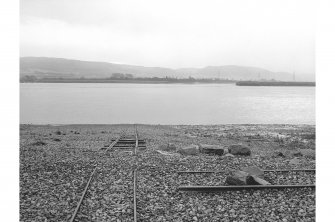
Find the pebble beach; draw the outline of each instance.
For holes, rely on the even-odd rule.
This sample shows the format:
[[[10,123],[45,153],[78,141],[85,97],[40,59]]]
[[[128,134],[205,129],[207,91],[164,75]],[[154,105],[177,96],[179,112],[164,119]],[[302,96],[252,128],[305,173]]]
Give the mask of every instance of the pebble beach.
[[[231,170],[251,166],[256,166],[264,170],[291,169],[315,169],[315,125],[136,125],[140,138],[146,141],[146,149],[140,150],[137,157],[128,152],[115,150],[105,153],[99,149],[125,132],[128,136],[134,135],[134,125],[22,125],[20,127],[20,221],[69,221],[76,207],[82,193],[93,170],[97,165],[97,171],[89,187],[75,221],[133,221],[133,170],[137,167],[137,221],[315,221],[315,188],[269,190],[246,190],[215,193],[206,193],[178,191],[178,186],[196,185],[213,186],[226,185],[225,180]],[[201,153],[197,155],[184,155],[179,153],[178,149],[193,144],[205,144],[221,146],[225,148],[233,144],[241,144],[250,148],[251,156],[241,156],[213,155]],[[266,172],[263,178],[273,185],[315,184],[315,172]],[[157,152],[160,146],[173,143],[178,150],[165,153]],[[216,173],[194,174],[178,174],[177,171],[221,171]]]

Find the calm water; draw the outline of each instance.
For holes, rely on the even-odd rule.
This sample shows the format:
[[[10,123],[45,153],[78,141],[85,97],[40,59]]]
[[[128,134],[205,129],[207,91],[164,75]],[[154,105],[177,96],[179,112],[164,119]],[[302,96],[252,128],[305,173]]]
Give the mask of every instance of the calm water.
[[[230,84],[185,85],[181,84],[98,84],[91,83],[87,84],[75,83],[53,84],[25,83],[20,85],[20,123],[46,124],[104,124],[127,123],[174,124],[226,124],[259,123],[315,124],[315,87],[259,87],[237,86]]]

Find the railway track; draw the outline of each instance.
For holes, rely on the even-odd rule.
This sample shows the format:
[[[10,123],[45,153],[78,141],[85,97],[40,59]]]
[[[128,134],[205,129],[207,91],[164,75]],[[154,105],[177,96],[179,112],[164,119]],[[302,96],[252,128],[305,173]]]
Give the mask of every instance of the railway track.
[[[137,221],[137,199],[136,195],[137,183],[137,157],[138,151],[146,148],[145,140],[139,139],[137,127],[135,124],[134,129],[134,136],[132,137],[126,135],[124,130],[119,137],[115,139],[112,139],[108,142],[111,144],[106,145],[100,149],[106,154],[110,152],[117,152],[115,151],[124,152],[132,152],[133,156],[135,156],[135,163],[133,167],[131,172],[133,179],[132,178],[133,186],[132,190],[133,194],[133,221]],[[71,217],[70,222],[76,221],[78,214],[80,211],[84,200],[87,195],[88,191],[97,172],[99,168],[100,171],[104,167],[96,161],[95,165],[83,191],[79,201]]]
[[[236,190],[251,190],[274,189],[290,189],[311,188],[315,188],[315,184],[288,184],[284,185],[280,184],[275,184],[271,185],[253,185],[231,186],[208,186],[204,185],[198,186],[179,186],[176,190],[182,191],[186,191],[207,192],[220,192]],[[282,169],[278,170],[263,170],[264,173],[274,173],[281,172],[279,173],[300,172],[311,172],[315,173],[315,169]],[[180,174],[207,174],[224,173],[228,173],[225,171],[178,171],[175,173]]]
[[[113,153],[122,153],[126,152],[132,154],[132,166],[127,168],[129,174],[131,174],[132,180],[125,180],[128,185],[128,189],[132,194],[132,200],[128,199],[129,204],[128,205],[132,207],[132,215],[129,214],[127,221],[138,221],[138,213],[137,209],[138,205],[137,200],[138,177],[139,172],[137,155],[139,151],[146,148],[145,140],[139,138],[137,127],[134,125],[134,135],[130,136],[123,132],[119,138],[109,140],[109,143],[100,149],[104,154]],[[177,187],[176,191],[210,192],[222,192],[226,191],[249,190],[279,189],[288,189],[315,188],[315,184],[290,184],[286,185],[278,184],[263,186],[258,185],[236,186],[208,186],[204,185],[198,186],[181,186]],[[70,220],[71,222],[76,221],[82,221],[77,217],[81,209],[83,203],[87,197],[87,193],[92,189],[94,182],[96,173],[102,170],[102,166],[96,162],[95,166],[87,182],[84,190]],[[273,173],[300,172],[315,172],[315,169],[292,169],[290,170],[264,170],[264,173]],[[204,174],[227,173],[226,171],[176,171],[177,174]],[[85,210],[81,210],[85,213],[89,214]],[[104,169],[105,171],[109,171],[109,169]],[[114,171],[114,173],[118,173],[118,171]],[[110,155],[113,159],[113,154]],[[118,168],[122,170],[122,167]],[[112,190],[107,192],[113,192]],[[101,195],[100,199],[103,199]],[[120,217],[116,215],[115,217]]]

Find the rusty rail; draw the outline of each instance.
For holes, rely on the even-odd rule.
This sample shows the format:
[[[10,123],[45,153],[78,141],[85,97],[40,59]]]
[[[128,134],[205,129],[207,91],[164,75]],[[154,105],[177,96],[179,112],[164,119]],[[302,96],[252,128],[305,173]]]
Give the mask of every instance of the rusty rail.
[[[206,192],[220,192],[236,190],[250,190],[269,189],[288,189],[307,188],[315,188],[315,184],[311,184],[309,185],[256,185],[236,186],[181,186],[177,188],[177,190],[182,191],[187,191]]]
[[[89,186],[94,175],[96,171],[97,167],[98,166],[96,166],[91,174],[88,182],[82,194],[80,199],[74,212],[70,220],[70,222],[73,222],[74,221],[77,214],[80,208],[82,202],[85,196]]]
[[[137,196],[136,190],[137,188],[137,173],[138,163],[137,165],[138,158],[137,153],[139,141],[138,143],[138,133],[137,126],[136,124],[134,125],[135,131],[135,135],[136,141],[134,149],[135,161],[136,165],[134,170],[133,173],[133,207],[134,218],[134,222],[137,222],[137,200],[136,196]]]
[[[138,126],[134,125],[135,129],[135,135],[136,141],[134,149],[134,155],[137,155],[137,151],[139,142],[138,139],[138,134],[137,127]]]
[[[283,170],[263,170],[264,173],[269,172],[315,172],[315,169],[287,169]],[[227,173],[227,171],[177,171],[178,174],[188,173],[191,174],[195,174],[212,173]],[[228,170],[232,170],[234,169],[230,169]]]
[[[96,165],[95,167],[91,174],[89,179],[87,183],[79,201],[74,212],[71,217],[70,222],[73,222],[75,219],[77,215],[82,203],[85,196],[89,187],[93,177],[94,177],[95,174],[97,169],[97,163],[94,164]],[[117,142],[118,141],[119,141],[123,134],[119,137],[106,149],[105,154],[107,153],[109,149],[113,148]]]
[[[314,172],[317,170],[315,169],[289,169],[285,170],[264,170],[264,172]]]
[[[133,180],[134,184],[133,189],[133,194],[134,218],[134,222],[137,222],[137,196],[136,192],[137,186],[137,161],[138,161],[137,157],[137,153],[139,145],[138,133],[136,124],[135,126],[134,124],[135,130],[135,135],[136,141],[133,153],[134,153],[136,160],[136,165],[133,171]],[[95,163],[96,165],[92,173],[91,174],[89,179],[87,183],[79,201],[74,212],[71,217],[70,222],[74,221],[80,209],[82,203],[84,199],[92,180],[97,170],[97,163]],[[115,146],[125,134],[124,130],[119,137],[113,141],[111,145],[105,150],[105,154]]]
[[[136,196],[137,182],[137,169],[134,169],[133,174],[134,180],[133,178],[134,183],[133,190],[133,203],[134,213],[133,211],[134,215],[134,222],[137,222],[137,200]]]
[[[105,153],[106,153],[116,145],[120,139],[124,136],[125,132],[126,131],[122,131],[121,136],[120,136],[106,149]]]

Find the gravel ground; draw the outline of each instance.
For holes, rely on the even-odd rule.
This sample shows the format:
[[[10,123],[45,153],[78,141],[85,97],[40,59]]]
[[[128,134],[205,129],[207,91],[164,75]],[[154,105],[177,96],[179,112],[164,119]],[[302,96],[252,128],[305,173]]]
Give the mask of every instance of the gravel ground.
[[[123,153],[116,154],[112,153],[111,157],[101,165],[99,166],[95,177],[90,186],[79,213],[77,217],[77,221],[132,221],[133,213],[133,176],[132,172],[134,164],[134,156]]]
[[[133,125],[90,125],[42,126],[20,125],[20,221],[69,221],[89,177],[97,163],[98,168],[78,214],[77,221],[133,221],[133,178],[132,171],[137,165],[138,169],[137,205],[138,221],[315,221],[315,189],[296,189],[278,190],[242,191],[215,193],[178,192],[177,187],[181,185],[223,185],[229,169],[239,169],[246,166],[257,166],[263,169],[315,168],[315,127],[304,125],[229,125],[207,126],[164,126],[142,125],[138,126],[140,137],[146,139],[147,149],[139,153],[137,160],[130,154],[116,151],[105,154],[99,150],[109,139],[118,137],[124,129],[129,135],[133,134]],[[170,155],[163,155],[156,152],[157,146],[170,142],[179,147],[186,145],[203,143],[227,146],[236,143],[241,143],[250,147],[253,154],[249,157],[230,157],[205,155],[185,156],[174,153]],[[265,173],[265,179],[272,184],[315,184],[315,174],[308,172],[277,173]],[[177,170],[207,170],[226,171],[225,173],[205,174],[176,174]],[[302,150],[298,163],[292,164],[293,154]],[[279,151],[283,153],[285,157],[277,157],[272,154]]]

